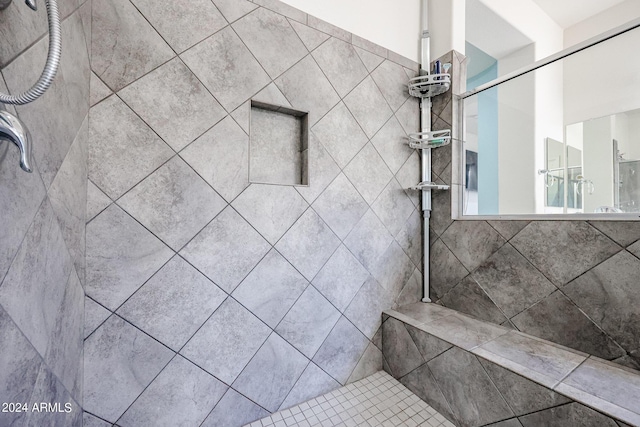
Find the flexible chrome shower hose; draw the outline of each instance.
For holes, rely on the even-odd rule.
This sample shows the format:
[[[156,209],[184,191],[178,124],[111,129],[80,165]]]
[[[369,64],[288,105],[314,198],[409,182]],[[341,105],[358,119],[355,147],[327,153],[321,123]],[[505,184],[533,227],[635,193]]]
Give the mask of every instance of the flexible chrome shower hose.
[[[35,100],[43,94],[49,88],[55,77],[59,65],[61,53],[61,28],[58,8],[56,0],[45,0],[49,26],[49,49],[46,64],[42,73],[39,79],[33,87],[23,93],[14,96],[0,93],[0,103],[17,105],[21,105],[29,103]]]

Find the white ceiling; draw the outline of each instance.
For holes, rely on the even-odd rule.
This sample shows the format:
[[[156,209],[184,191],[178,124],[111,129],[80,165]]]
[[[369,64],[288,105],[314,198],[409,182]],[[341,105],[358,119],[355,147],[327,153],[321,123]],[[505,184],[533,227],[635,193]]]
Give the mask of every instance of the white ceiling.
[[[592,16],[597,14],[624,1],[625,0],[533,0],[541,9],[562,28],[565,29]]]

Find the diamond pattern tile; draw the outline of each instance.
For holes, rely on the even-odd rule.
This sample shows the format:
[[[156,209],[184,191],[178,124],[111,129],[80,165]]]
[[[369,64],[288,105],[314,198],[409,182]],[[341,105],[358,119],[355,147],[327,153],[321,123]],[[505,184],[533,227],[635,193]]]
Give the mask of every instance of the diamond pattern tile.
[[[357,364],[362,354],[365,350],[369,342],[365,336],[343,316],[338,322],[313,358],[313,362],[329,374],[337,381],[344,385]]]
[[[327,34],[322,32],[303,24],[296,21],[289,19],[290,23],[293,28],[309,51],[312,51],[322,44],[331,37]]]
[[[313,127],[312,131],[341,168],[344,168],[368,141],[367,137],[346,107],[341,101],[325,116]]]
[[[407,87],[408,79],[403,67],[391,61],[385,61],[370,74],[394,112],[400,108],[410,96]]]
[[[389,233],[382,223],[370,209],[369,209],[344,241],[345,246],[351,251],[358,260],[363,265],[371,272],[375,269],[379,260],[392,242],[393,238]]]
[[[356,52],[352,45],[336,38],[331,38],[315,50],[312,55],[331,83],[341,97],[345,96],[359,83],[367,76],[368,72]]]
[[[409,148],[407,135],[394,115],[372,139],[372,143],[391,171],[395,174],[411,155],[416,150]]]
[[[231,204],[270,244],[275,244],[282,236],[305,211],[309,205],[292,186],[284,186],[256,184],[252,184]]]
[[[88,165],[89,178],[108,196],[114,200],[118,198],[172,156],[174,152],[116,96],[112,96],[91,109],[89,122]],[[118,127],[112,124],[118,122]]]
[[[128,0],[108,0],[97,2],[93,5],[92,24],[92,47],[91,68],[114,92],[118,90],[172,58],[174,54],[172,50],[135,7]]]
[[[367,271],[349,251],[343,244],[335,252],[314,279],[312,283],[335,307],[342,311],[346,308],[365,281],[370,276]]]
[[[366,50],[356,46],[353,46],[356,52],[369,72],[371,72],[377,68],[383,61],[384,63],[385,58],[379,56]]]
[[[313,206],[314,211],[329,225],[339,238],[344,239],[368,209],[368,205],[355,188],[343,174],[340,174],[314,203]]]
[[[181,351],[182,355],[227,384],[231,384],[237,377],[265,341],[269,335],[270,329],[257,318],[232,298],[228,298],[207,321]]]
[[[227,25],[226,20],[213,4],[207,0],[132,0],[133,3],[175,51],[179,53],[199,42]]]
[[[292,66],[307,54],[307,50],[285,17],[281,15],[264,8],[259,8],[234,23],[233,28],[267,72],[273,80]]]
[[[270,82],[269,77],[236,34],[231,27],[227,27],[181,54],[181,58],[211,92],[227,111],[232,111]]]
[[[269,414],[266,410],[248,399],[233,389],[229,388],[227,392],[200,427],[222,427],[239,426],[265,416]]]
[[[372,276],[369,276],[359,291],[350,303],[344,314],[367,338],[372,339],[378,329],[381,325],[381,316],[377,314],[391,308],[393,304],[393,296],[378,283]]]
[[[235,290],[232,295],[240,303],[273,329],[274,329],[308,286],[307,280],[298,272],[275,250],[271,250],[267,255]]]
[[[296,383],[279,409],[286,409],[325,393],[338,389],[341,386],[336,381],[311,361]]]
[[[165,425],[200,425],[225,393],[228,387],[212,376],[180,356],[176,356],[123,415],[118,421],[118,425],[125,427],[137,427]]]
[[[225,111],[180,59],[175,58],[123,89],[118,94],[163,140],[175,150],[179,151],[206,131],[226,115]],[[195,7],[191,5],[187,9]]]
[[[314,133],[309,134],[310,153],[309,164],[309,187],[296,187],[296,190],[304,197],[307,202],[312,203],[333,180],[340,172],[340,168],[332,158],[322,144],[318,140]]]
[[[233,388],[268,410],[272,412],[276,411],[284,400],[289,392],[308,364],[308,359],[276,334],[273,333],[233,384]]]
[[[389,106],[373,79],[369,76],[362,81],[355,89],[344,98],[344,102],[363,129],[369,138],[373,137],[378,130],[383,126],[393,113]]]
[[[275,330],[277,333],[307,357],[311,358],[322,344],[324,340],[340,317],[340,312],[312,286],[309,286],[296,302],[291,309],[279,324]]]
[[[116,205],[111,205],[87,225],[87,254],[86,259],[87,267],[86,292],[90,297],[111,310],[115,310],[119,306],[141,286],[165,263],[170,259],[173,253],[170,249]]]
[[[372,206],[372,209],[387,228],[392,235],[396,237],[415,209],[413,204],[395,178],[393,178],[381,193]]]
[[[328,260],[339,245],[340,241],[330,229],[313,210],[307,210],[303,215],[291,228],[276,245],[276,249],[296,267],[308,280],[312,280],[313,278]]]
[[[270,245],[235,211],[231,207],[227,208],[202,230],[180,253],[183,257],[215,283],[228,293],[232,292],[269,250]]]
[[[619,246],[599,231],[585,222],[577,221],[533,221],[511,240],[512,245],[543,273],[558,285],[563,285],[606,259],[621,250]]]
[[[213,2],[218,9],[230,23],[235,21],[258,7],[257,5],[251,2],[244,0],[213,0]]]
[[[180,249],[190,240],[226,206],[226,202],[210,187],[180,158],[176,156],[169,161],[131,190],[120,199],[117,203],[142,224],[176,251]]]
[[[228,116],[183,150],[179,155],[229,203],[236,197],[248,186],[249,142],[248,136],[232,118]]]
[[[393,176],[384,162],[373,146],[369,142],[357,155],[344,170],[345,174],[367,202],[369,205],[373,204],[378,196],[389,182]]]
[[[173,352],[115,315],[112,315],[100,328],[85,341],[84,350],[84,374],[85,382],[84,409],[104,419],[114,423],[126,410],[169,362],[173,356]]]
[[[296,109],[309,112],[309,126],[312,126],[336,105],[340,100],[338,95],[312,57],[308,55],[279,77],[275,82],[278,87]]]
[[[175,351],[179,350],[225,299],[226,294],[177,255],[164,266],[116,312],[119,315]]]

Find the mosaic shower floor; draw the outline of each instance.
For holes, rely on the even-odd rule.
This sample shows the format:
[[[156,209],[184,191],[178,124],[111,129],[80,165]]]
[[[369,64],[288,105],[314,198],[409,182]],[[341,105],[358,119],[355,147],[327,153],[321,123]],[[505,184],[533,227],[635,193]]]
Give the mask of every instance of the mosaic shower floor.
[[[247,425],[246,427],[311,427],[315,426],[326,427],[334,426],[353,427],[456,427],[386,372],[380,371],[373,375],[321,396]]]

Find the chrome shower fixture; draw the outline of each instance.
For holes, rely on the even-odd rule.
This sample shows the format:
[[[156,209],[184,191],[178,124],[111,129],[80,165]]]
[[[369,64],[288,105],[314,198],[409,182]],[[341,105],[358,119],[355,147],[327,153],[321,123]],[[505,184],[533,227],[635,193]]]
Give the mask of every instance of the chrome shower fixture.
[[[32,147],[30,134],[27,128],[23,125],[21,121],[7,111],[0,110],[0,142],[4,139],[9,141],[16,145],[20,152],[20,166],[24,171],[32,173],[31,158]]]
[[[43,71],[38,81],[29,89],[21,94],[15,95],[9,95],[0,93],[0,103],[8,104],[21,105],[26,104],[35,100],[43,94],[50,87],[57,72],[60,60],[61,52],[61,31],[59,13],[56,0],[45,0],[49,25],[49,49],[46,63]],[[27,6],[34,10],[37,10],[36,0],[26,0]],[[0,0],[0,11],[10,5],[10,0]]]

